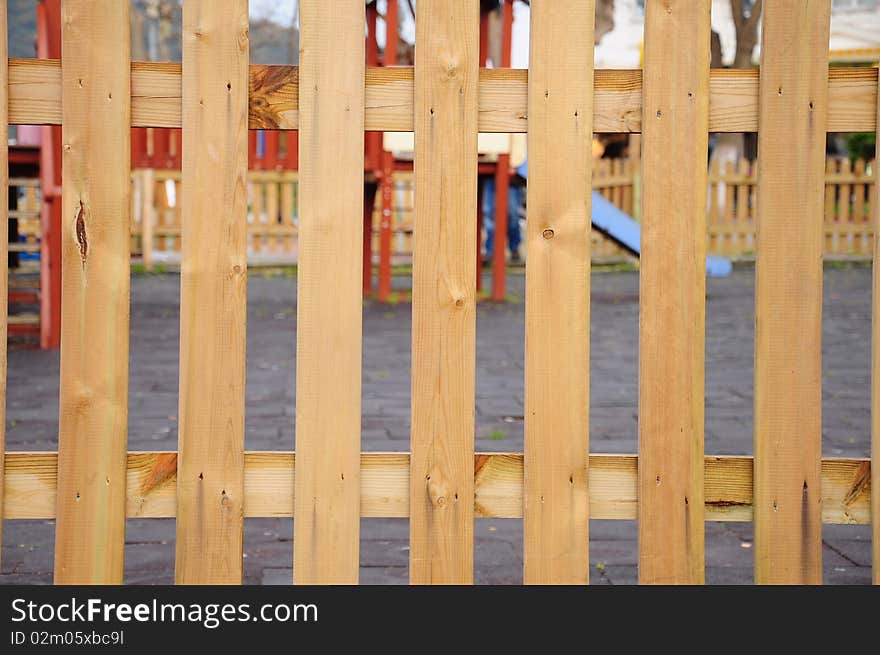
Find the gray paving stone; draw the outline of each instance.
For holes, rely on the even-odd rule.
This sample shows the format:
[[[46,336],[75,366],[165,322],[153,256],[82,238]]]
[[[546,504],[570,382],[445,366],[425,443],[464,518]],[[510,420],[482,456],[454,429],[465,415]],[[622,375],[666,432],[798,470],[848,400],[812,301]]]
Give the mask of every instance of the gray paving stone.
[[[871,268],[826,269],[823,329],[823,450],[827,456],[866,456],[869,451]],[[706,364],[706,451],[712,454],[747,454],[752,453],[754,289],[754,269],[738,268],[729,279],[707,279]],[[591,446],[593,452],[636,452],[638,429],[638,273],[594,273],[592,281],[591,342]],[[129,449],[176,450],[179,364],[179,277],[171,274],[133,277],[129,421]],[[294,448],[296,300],[296,278],[251,275],[248,286],[247,448],[258,450]],[[367,300],[364,311],[362,414],[364,451],[408,451],[410,435],[411,307],[408,303],[386,306]],[[520,301],[499,305],[484,301],[478,305],[475,420],[477,448],[484,451],[521,451],[523,443],[524,304]],[[57,446],[59,353],[13,350],[8,357],[7,447],[12,450],[54,450]],[[292,577],[293,519],[246,519],[244,533],[244,580],[253,584],[289,584]],[[49,583],[52,577],[53,521],[6,521],[0,583]],[[522,521],[480,518],[475,524],[475,580],[480,584],[522,582]],[[367,584],[407,582],[409,522],[404,519],[363,519],[361,581]],[[132,520],[127,523],[126,582],[165,583],[173,578],[174,520]],[[590,521],[592,582],[629,585],[637,581],[637,527],[634,521]],[[753,575],[753,540],[751,524],[709,523],[706,528],[707,582],[751,583]],[[870,530],[864,526],[825,526],[823,554],[825,582],[861,584],[870,581]],[[508,277],[510,295],[524,298],[522,270]],[[395,278],[395,288],[404,288],[409,280]]]

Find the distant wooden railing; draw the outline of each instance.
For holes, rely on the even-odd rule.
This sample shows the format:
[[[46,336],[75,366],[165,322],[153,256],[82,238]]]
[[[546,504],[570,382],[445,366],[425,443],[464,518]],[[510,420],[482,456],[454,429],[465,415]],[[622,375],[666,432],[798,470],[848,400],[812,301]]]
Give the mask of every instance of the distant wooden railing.
[[[876,163],[857,159],[853,165],[848,159],[830,158],[826,160],[824,207],[824,256],[867,257],[872,256],[874,226],[871,218],[874,210]],[[742,159],[738,163],[726,162],[723,167],[713,160],[709,174],[708,215],[708,249],[710,253],[734,257],[752,257],[756,250],[755,228],[757,167]]]
[[[873,211],[876,162],[828,157],[826,164],[825,201],[825,256],[871,258],[873,225],[870,219]],[[755,252],[755,222],[757,166],[743,159],[735,163],[712,161],[709,168],[707,203],[708,253],[736,258],[751,258]],[[248,251],[254,261],[293,261],[297,252],[297,171],[253,171],[248,172]],[[133,171],[132,253],[148,257],[150,250],[145,248],[143,216],[148,207],[152,208],[152,223],[148,231],[152,238],[152,252],[175,258],[180,252],[181,171],[139,169]],[[638,216],[637,169],[629,159],[600,159],[593,164],[593,189],[630,216]],[[412,171],[395,173],[392,220],[392,252],[397,257],[409,257],[412,252],[414,190]],[[36,180],[12,179],[10,185],[26,189],[9,215],[18,219],[22,243],[10,246],[12,250],[39,251],[39,198]],[[593,233],[592,252],[593,260],[606,261],[629,257],[625,252],[598,232]],[[374,211],[373,252],[378,252],[381,197],[377,194]],[[145,190],[152,179],[152,196]]]

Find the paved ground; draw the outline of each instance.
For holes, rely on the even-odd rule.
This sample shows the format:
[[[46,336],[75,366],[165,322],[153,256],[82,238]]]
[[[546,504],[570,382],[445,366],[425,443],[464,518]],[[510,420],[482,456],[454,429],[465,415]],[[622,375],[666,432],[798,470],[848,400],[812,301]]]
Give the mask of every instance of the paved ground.
[[[870,268],[828,268],[825,273],[824,366],[824,454],[867,457],[869,450],[869,398]],[[706,451],[713,454],[750,454],[752,449],[753,270],[745,267],[726,279],[708,281]],[[622,272],[593,274],[591,442],[593,452],[636,452],[637,439],[637,355],[638,273]],[[251,449],[291,449],[294,445],[295,278],[252,273],[249,283],[247,401],[247,447]],[[177,449],[178,276],[140,276],[133,278],[129,447],[133,450]],[[514,273],[508,287],[515,301],[500,305],[481,303],[478,313],[476,446],[481,451],[520,451],[523,446],[523,277]],[[367,303],[364,314],[363,449],[371,451],[401,451],[409,448],[410,305]],[[7,440],[9,450],[51,450],[56,448],[58,397],[58,352],[14,351],[9,356]],[[10,521],[5,524],[1,583],[51,581],[53,522]],[[247,583],[288,583],[292,574],[292,520],[246,520],[245,533],[245,576]],[[172,520],[129,520],[126,547],[126,582],[169,583],[173,575],[174,525]],[[478,520],[476,528],[476,578],[479,583],[521,583],[522,522],[511,520]],[[407,581],[407,521],[370,519],[362,522],[361,580],[366,584]],[[636,525],[629,521],[593,521],[591,529],[592,580],[617,584],[636,581]],[[709,523],[707,527],[707,581],[717,583],[746,583],[752,580],[751,524]],[[870,532],[862,526],[825,526],[825,580],[836,583],[870,582]]]

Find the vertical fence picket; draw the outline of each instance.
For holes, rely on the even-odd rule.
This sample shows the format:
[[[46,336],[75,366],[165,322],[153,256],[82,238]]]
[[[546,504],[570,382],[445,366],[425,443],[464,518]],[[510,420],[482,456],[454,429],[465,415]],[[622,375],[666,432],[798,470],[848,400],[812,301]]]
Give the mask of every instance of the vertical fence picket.
[[[828,85],[828,57],[830,0],[808,3],[792,0],[764,5],[760,77],[759,115],[758,230],[759,234],[756,272],[754,506],[755,528],[755,570],[757,583],[821,583],[822,571],[820,458],[821,454],[821,387],[823,188]]]
[[[880,584],[880,268],[878,268],[878,257],[880,257],[880,171],[876,170],[879,158],[871,163],[871,169],[873,173],[873,192],[870,196],[871,219],[873,227],[873,255],[874,259],[872,313],[872,351],[871,388],[871,462],[872,556],[872,572],[874,585]],[[880,95],[878,93],[877,124],[880,132]]]
[[[2,551],[2,530],[4,502],[5,437],[7,350],[8,271],[8,230],[0,230],[0,286],[0,551]],[[3,2],[0,11],[0,224],[6,225],[8,221],[8,103],[8,79],[7,4]]]
[[[473,574],[475,355],[476,262],[474,256],[476,203],[479,36],[479,2],[475,0],[419,0],[416,19],[419,44],[415,56],[415,226],[413,268],[412,405],[410,523],[410,580],[414,583],[472,583]]]
[[[639,416],[639,578],[642,583],[671,583],[698,584],[704,582],[703,435],[706,215],[709,84],[710,3],[705,1],[676,0],[663,3],[648,3],[646,10],[643,125],[643,232],[640,271]]]
[[[129,4],[112,0],[66,0],[62,5],[63,168],[61,366],[55,580],[58,584],[114,584],[122,582],[125,523],[128,390],[130,215],[130,71]]]
[[[248,0],[230,0],[220,3],[209,0],[186,0],[183,4],[183,159],[182,228],[179,444],[176,561],[176,582],[186,584],[236,584],[241,582],[243,511],[246,297],[246,192],[248,93]]]
[[[297,310],[296,474],[295,478],[294,581],[298,584],[330,583],[353,584],[359,579],[361,404],[363,176],[364,156],[365,5],[358,0],[338,0],[331,8],[321,0],[304,0],[300,3],[301,31],[299,175],[299,264]]]
[[[828,157],[825,166],[826,181],[824,187],[823,232],[823,241],[825,253],[832,253],[836,252],[836,231],[838,228],[836,217],[836,199],[837,183],[827,179],[832,176],[836,177],[837,167],[837,160]]]
[[[588,534],[589,524],[589,429],[590,225],[591,151],[593,104],[593,60],[594,2],[580,0],[535,0],[531,6],[528,143],[529,161],[527,238],[524,529],[524,582],[584,584],[589,580]]]

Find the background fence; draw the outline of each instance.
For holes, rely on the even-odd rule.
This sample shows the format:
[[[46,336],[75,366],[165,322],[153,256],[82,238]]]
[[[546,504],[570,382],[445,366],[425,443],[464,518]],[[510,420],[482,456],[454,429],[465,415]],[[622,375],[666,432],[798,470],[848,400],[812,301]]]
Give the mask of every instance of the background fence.
[[[828,157],[826,164],[824,219],[826,256],[870,258],[873,251],[874,179],[876,163]],[[737,258],[753,258],[755,253],[755,224],[757,165],[746,160],[721,164],[714,159],[709,168],[707,203],[707,247],[709,253]],[[248,171],[248,252],[255,264],[261,261],[294,261],[297,238],[297,172],[292,170],[252,171]],[[147,232],[152,238],[152,252],[177,261],[181,247],[181,172],[176,170],[137,169],[133,171],[132,220],[132,254],[148,257],[144,239],[144,214],[151,211],[152,219]],[[595,190],[629,215],[639,215],[637,192],[638,164],[628,159],[601,159],[595,162],[592,184]],[[412,254],[414,193],[412,172],[395,173],[392,218],[392,247],[394,256],[408,260]],[[39,200],[34,180],[11,180],[10,185],[26,189],[27,193],[18,195],[18,208],[9,215],[18,218],[22,244],[15,247],[24,251],[37,250],[39,231]],[[592,239],[592,258],[598,262],[629,257],[626,253],[597,231]],[[374,206],[373,253],[379,250],[379,221],[383,200],[377,195]]]
[[[55,579],[58,583],[121,583],[126,517],[176,517],[176,581],[183,583],[240,583],[242,572],[242,528],[244,516],[294,517],[294,580],[299,583],[357,583],[361,516],[409,517],[409,572],[413,583],[471,583],[474,517],[523,518],[525,582],[586,583],[589,577],[589,518],[639,519],[639,576],[644,583],[702,583],[705,569],[704,520],[754,521],[756,581],[763,583],[821,583],[822,523],[874,523],[875,562],[880,560],[880,472],[866,459],[821,458],[821,340],[825,194],[825,131],[876,131],[878,110],[877,69],[828,70],[829,2],[768,1],[764,8],[761,71],[709,71],[709,2],[646,2],[645,63],[643,71],[592,71],[594,6],[589,0],[532,1],[530,70],[478,69],[478,0],[418,0],[415,68],[364,70],[364,2],[336,0],[331,21],[322,0],[300,0],[301,67],[248,67],[247,0],[183,2],[183,65],[130,64],[129,5],[115,0],[66,0],[63,5],[63,61],[15,61],[0,67],[0,123],[63,124],[64,149],[62,241],[63,298],[58,453],[4,453],[3,515],[7,518],[56,518]],[[131,179],[130,126],[182,127],[179,451],[127,452]],[[756,293],[754,458],[706,456],[703,435],[708,132],[758,131],[760,151]],[[299,129],[296,452],[244,452],[246,293],[248,230],[247,129]],[[361,453],[363,130],[415,131],[411,452],[398,454]],[[474,453],[476,261],[474,256],[478,130],[529,133],[524,453]],[[643,132],[638,455],[589,455],[591,136],[595,132]],[[874,457],[880,452],[880,394],[874,393]],[[880,373],[880,326],[876,322],[873,374]],[[836,194],[838,217],[851,209]]]

